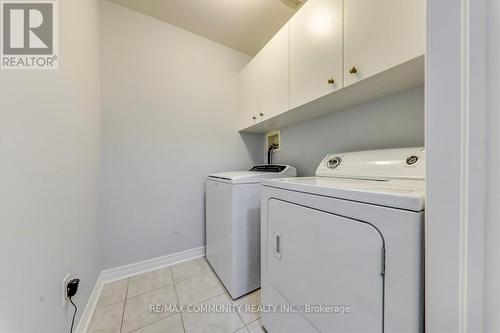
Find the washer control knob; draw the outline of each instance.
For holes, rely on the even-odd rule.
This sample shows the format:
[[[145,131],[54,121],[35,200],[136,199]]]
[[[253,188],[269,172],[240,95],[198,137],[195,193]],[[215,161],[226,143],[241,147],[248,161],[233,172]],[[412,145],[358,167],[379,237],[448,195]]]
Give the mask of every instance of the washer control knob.
[[[409,165],[413,165],[418,162],[419,158],[418,156],[412,155],[413,156],[409,156],[406,160],[406,164]]]
[[[341,163],[342,162],[341,158],[337,156],[337,157],[332,158],[328,160],[327,165],[328,168],[330,169],[334,169],[338,167]]]

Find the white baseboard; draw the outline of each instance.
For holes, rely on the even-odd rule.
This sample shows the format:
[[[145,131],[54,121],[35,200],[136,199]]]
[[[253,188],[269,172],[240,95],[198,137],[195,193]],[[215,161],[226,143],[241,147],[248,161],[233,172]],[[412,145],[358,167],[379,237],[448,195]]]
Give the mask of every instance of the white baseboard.
[[[104,284],[129,277],[158,269],[201,257],[205,256],[205,246],[198,247],[164,256],[146,260],[114,268],[104,270],[100,273],[95,286],[78,324],[75,333],[86,333],[90,325],[91,319]]]
[[[101,293],[104,282],[101,279],[101,274],[98,278],[91,294],[83,312],[82,316],[81,316],[75,331],[77,333],[84,333],[88,331],[94,310],[97,306],[97,302]]]
[[[146,260],[110,269],[103,270],[100,277],[101,277],[104,283],[106,283],[122,279],[139,274],[165,267],[185,261],[205,256],[205,246],[198,247],[164,256]]]

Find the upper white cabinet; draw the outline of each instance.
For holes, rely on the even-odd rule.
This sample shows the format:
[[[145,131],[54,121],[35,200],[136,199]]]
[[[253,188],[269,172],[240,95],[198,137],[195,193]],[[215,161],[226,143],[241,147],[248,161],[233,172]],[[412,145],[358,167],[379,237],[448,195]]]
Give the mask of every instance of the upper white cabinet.
[[[425,0],[344,0],[344,86],[348,86],[361,80],[412,59],[425,53],[426,17]]]
[[[241,122],[244,127],[269,118],[286,111],[290,109],[289,98],[289,27],[287,23],[265,46],[240,73],[240,94]]]
[[[423,85],[424,81],[426,30],[426,0],[308,0],[297,12],[241,72],[240,97],[241,130],[248,132],[263,132],[294,124],[386,96]]]
[[[290,108],[294,108],[328,94],[343,87],[342,40],[342,0],[310,0],[289,20],[290,30]]]

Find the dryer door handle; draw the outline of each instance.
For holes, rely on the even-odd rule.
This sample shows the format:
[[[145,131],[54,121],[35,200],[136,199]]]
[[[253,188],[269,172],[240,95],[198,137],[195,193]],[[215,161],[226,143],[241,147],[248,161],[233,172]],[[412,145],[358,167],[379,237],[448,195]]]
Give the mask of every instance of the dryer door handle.
[[[279,232],[280,231],[275,230],[273,233],[274,239],[274,255],[277,259],[281,259],[281,236]]]

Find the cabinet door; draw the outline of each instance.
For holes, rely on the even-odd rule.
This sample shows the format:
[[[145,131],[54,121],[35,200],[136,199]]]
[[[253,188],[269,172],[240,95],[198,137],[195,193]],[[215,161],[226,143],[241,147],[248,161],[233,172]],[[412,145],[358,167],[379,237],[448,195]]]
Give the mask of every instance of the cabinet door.
[[[249,118],[243,120],[243,127],[251,126],[254,122],[253,117],[257,117],[257,121],[265,120],[273,116],[289,110],[289,29],[287,23],[266,45],[251,61],[242,71],[240,78],[241,100],[241,106],[243,117]]]
[[[425,53],[425,28],[426,24],[425,11],[425,0],[344,0],[344,87],[412,59]]]
[[[258,77],[255,62],[251,61],[241,70],[239,77],[239,103],[240,121],[239,125],[243,128],[250,126],[258,122],[258,106],[259,102],[258,97]]]
[[[342,0],[316,0],[306,2],[300,10],[290,19],[290,108],[299,106],[335,91],[343,87],[342,44]]]

